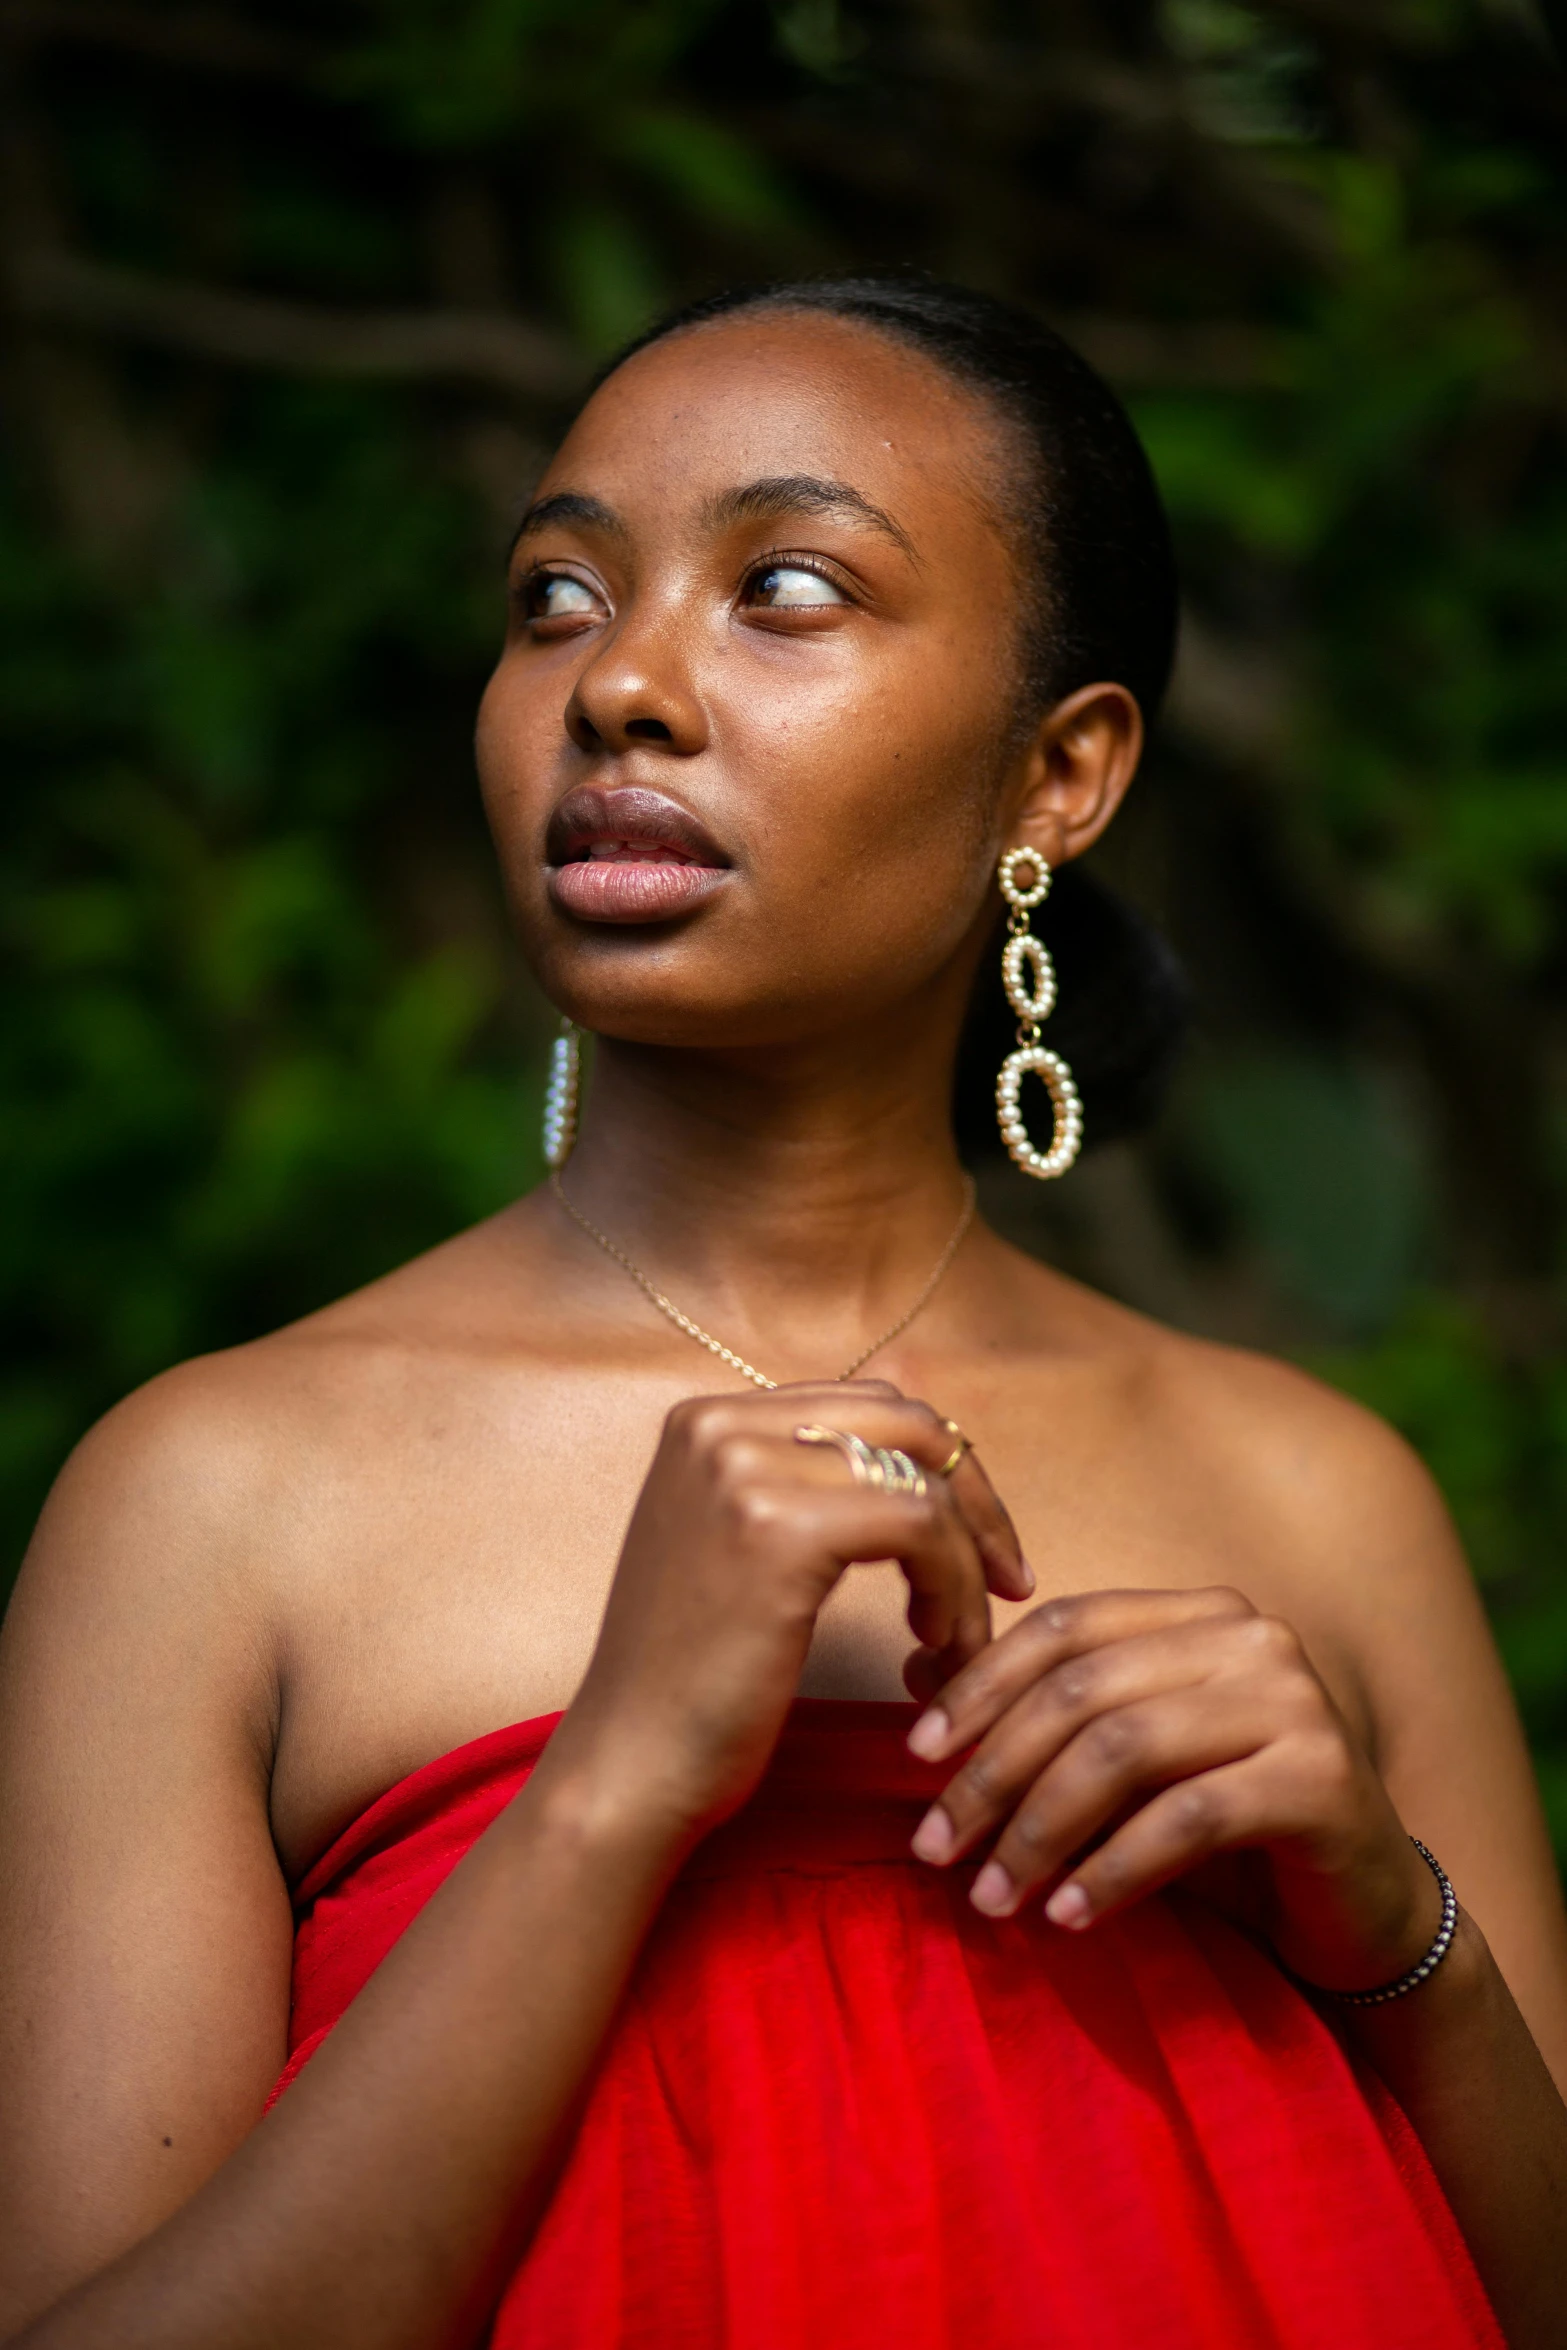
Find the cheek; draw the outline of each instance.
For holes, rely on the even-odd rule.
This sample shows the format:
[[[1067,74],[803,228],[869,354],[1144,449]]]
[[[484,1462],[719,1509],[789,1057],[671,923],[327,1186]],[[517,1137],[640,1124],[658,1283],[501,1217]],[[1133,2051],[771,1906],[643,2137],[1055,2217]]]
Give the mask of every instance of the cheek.
[[[506,788],[508,767],[507,748],[514,731],[510,718],[504,663],[491,674],[480,699],[476,715],[474,738],[475,757],[481,786],[487,805]]]
[[[918,881],[929,905],[934,874],[948,875],[959,899],[969,899],[968,867],[989,860],[1001,760],[1002,682],[992,690],[971,645],[921,632],[920,643],[888,647],[877,659],[846,658],[825,676],[820,665],[807,675],[754,674],[737,693],[738,678],[718,683],[717,694],[730,703],[722,729],[732,754],[724,763],[750,784],[752,838],[765,855],[768,885],[816,893],[824,883],[843,884],[859,866],[889,892]]]
[[[548,776],[544,752],[549,735],[537,693],[523,691],[516,669],[503,657],[484,690],[477,712],[474,740],[476,766],[483,803],[496,843],[503,852],[545,819]],[[553,730],[560,732],[560,714],[556,710]]]
[[[746,892],[724,941],[730,976],[738,984],[817,1003],[890,1004],[923,985],[960,952],[974,925],[991,870],[994,793],[982,780],[995,748],[935,709],[926,728],[911,722],[909,710],[891,697],[848,705],[833,724],[806,717],[748,748],[744,769],[754,793]]]

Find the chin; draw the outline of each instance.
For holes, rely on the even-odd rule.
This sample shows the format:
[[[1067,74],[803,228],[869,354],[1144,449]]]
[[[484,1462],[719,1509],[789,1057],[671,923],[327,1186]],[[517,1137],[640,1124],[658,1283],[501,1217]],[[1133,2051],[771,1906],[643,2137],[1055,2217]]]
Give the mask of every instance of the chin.
[[[567,1017],[587,1032],[626,1043],[673,1050],[732,1051],[785,1047],[802,1043],[842,1025],[844,996],[841,973],[824,972],[819,985],[801,992],[798,970],[769,985],[765,977],[742,992],[736,988],[732,965],[714,969],[710,957],[686,958],[672,942],[654,947],[645,934],[638,945],[591,953],[540,957],[532,966],[544,992]]]

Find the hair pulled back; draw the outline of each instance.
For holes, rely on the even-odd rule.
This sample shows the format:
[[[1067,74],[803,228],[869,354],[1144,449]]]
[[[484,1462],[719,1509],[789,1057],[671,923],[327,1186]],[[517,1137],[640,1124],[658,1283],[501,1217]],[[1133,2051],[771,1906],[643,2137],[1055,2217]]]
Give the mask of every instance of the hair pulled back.
[[[1168,524],[1146,455],[1120,402],[1091,366],[1054,330],[1008,302],[912,272],[780,282],[721,291],[667,315],[619,352],[595,380],[601,383],[639,350],[676,333],[744,312],[805,311],[854,320],[914,348],[987,403],[1009,429],[1017,455],[1009,480],[992,485],[1026,586],[1016,723],[1020,729],[1081,685],[1110,680],[1128,687],[1151,725],[1167,687],[1177,637],[1178,589]],[[1074,865],[1062,869],[1039,924],[1057,962],[1061,994],[1049,1041],[1072,1062],[1084,1103],[1087,1146],[1135,1130],[1153,1117],[1186,1024],[1188,991],[1171,951],[1138,914],[1094,877]],[[970,1150],[997,1146],[993,1102],[994,1069],[1010,1046],[1012,1021],[995,969],[987,966],[975,990],[958,1068],[954,1106],[960,1141]]]

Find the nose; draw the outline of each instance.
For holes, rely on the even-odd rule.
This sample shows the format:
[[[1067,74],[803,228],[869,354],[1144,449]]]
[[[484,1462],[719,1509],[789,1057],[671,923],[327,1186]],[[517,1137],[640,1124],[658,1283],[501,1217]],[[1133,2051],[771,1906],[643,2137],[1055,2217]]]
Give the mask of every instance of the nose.
[[[564,713],[566,731],[577,748],[586,752],[627,750],[637,743],[655,743],[687,756],[704,748],[708,733],[706,712],[695,688],[677,616],[668,612],[641,617],[624,613],[579,674]]]

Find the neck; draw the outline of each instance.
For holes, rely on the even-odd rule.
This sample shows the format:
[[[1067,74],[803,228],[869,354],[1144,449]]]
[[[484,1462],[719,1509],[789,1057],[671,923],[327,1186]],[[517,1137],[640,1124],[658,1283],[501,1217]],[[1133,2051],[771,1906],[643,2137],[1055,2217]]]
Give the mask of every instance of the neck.
[[[563,1176],[566,1194],[680,1307],[775,1377],[831,1376],[907,1306],[939,1257],[964,1205],[964,1184],[950,1129],[949,1100],[957,1020],[910,1018],[905,1012],[826,1042],[744,1052],[695,1053],[602,1040],[596,1048],[577,1145]]]

